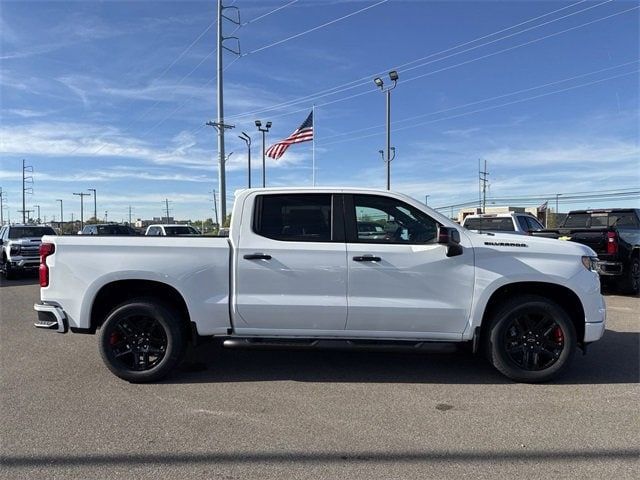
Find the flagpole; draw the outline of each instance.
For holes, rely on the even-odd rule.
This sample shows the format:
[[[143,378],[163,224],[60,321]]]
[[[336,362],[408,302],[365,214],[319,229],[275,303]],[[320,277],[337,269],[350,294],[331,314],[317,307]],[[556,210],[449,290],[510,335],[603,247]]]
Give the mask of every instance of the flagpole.
[[[313,104],[312,109],[313,126],[312,149],[312,186],[316,187],[316,177],[315,156],[315,149],[316,127],[316,121],[315,108],[315,104]]]

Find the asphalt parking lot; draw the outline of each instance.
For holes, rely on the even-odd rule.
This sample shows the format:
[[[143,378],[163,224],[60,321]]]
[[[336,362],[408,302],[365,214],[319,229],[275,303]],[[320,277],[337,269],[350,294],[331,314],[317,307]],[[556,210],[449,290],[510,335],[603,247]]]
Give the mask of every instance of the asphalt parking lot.
[[[639,354],[640,334],[640,298],[607,295],[609,324],[604,338],[590,347],[588,356],[577,355],[569,373],[557,382],[541,385],[515,384],[505,379],[480,359],[464,353],[412,354],[323,351],[248,351],[211,348],[197,352],[206,369],[182,369],[160,384],[132,385],[111,375],[99,358],[95,336],[63,335],[33,329],[34,313],[31,306],[40,296],[35,278],[0,283],[1,434],[1,478],[280,478],[636,478],[640,464]]]

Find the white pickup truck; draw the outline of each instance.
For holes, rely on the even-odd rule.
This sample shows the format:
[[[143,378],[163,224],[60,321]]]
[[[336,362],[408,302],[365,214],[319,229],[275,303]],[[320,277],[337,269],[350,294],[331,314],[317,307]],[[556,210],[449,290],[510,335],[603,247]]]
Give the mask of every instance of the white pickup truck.
[[[99,350],[108,368],[119,377],[134,382],[155,381],[165,376],[180,362],[188,344],[206,336],[221,337],[226,345],[262,346],[272,344],[320,346],[338,342],[354,347],[405,346],[415,349],[433,342],[467,342],[475,352],[482,351],[499,371],[515,381],[536,382],[549,380],[565,370],[577,350],[599,339],[604,333],[606,312],[592,250],[584,245],[542,238],[472,233],[408,196],[384,191],[357,189],[249,189],[236,194],[229,237],[124,237],[44,236],[40,252],[41,301],[34,306],[38,314],[37,327],[60,332],[99,333]],[[383,227],[374,235],[358,225],[374,223]]]

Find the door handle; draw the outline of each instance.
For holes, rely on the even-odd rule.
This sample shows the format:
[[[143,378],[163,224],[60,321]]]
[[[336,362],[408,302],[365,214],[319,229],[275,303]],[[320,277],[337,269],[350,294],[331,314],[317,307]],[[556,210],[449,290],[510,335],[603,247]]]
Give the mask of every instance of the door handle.
[[[259,253],[255,253],[253,254],[247,254],[243,256],[244,259],[251,260],[271,260],[273,256],[266,254]]]
[[[377,262],[381,261],[381,257],[370,255],[365,255],[363,256],[355,256],[354,255],[353,260],[357,262]]]

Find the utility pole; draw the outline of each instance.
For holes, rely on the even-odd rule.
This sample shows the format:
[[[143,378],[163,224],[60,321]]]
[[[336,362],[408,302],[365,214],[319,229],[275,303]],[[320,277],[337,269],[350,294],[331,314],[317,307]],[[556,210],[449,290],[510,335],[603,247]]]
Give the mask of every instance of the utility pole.
[[[81,192],[79,193],[73,193],[73,195],[80,196],[81,204],[81,225],[80,230],[83,230],[84,224],[83,208],[84,198],[85,196],[89,196],[91,194]]]
[[[130,204],[128,208],[129,220],[129,226],[131,226],[132,220],[132,208]]]
[[[169,203],[168,199],[165,199],[165,204],[166,218],[166,222],[168,225],[169,221]]]
[[[4,193],[2,189],[2,187],[0,187],[0,226],[4,225]]]
[[[219,166],[218,173],[219,187],[221,198],[221,214],[224,220],[226,213],[226,194],[225,143],[224,133],[226,129],[234,128],[234,126],[225,124],[224,119],[223,84],[223,49],[240,56],[240,47],[238,37],[225,37],[223,34],[223,19],[230,21],[238,26],[241,26],[239,8],[231,6],[224,6],[222,0],[218,0],[217,13],[217,122],[207,122],[207,125],[213,126],[217,129],[218,135],[218,156]],[[237,50],[230,49],[224,45],[224,41],[232,39],[237,40]],[[237,13],[237,20],[226,16],[223,12],[228,9],[234,9]]]
[[[97,213],[97,202],[96,189],[94,188],[90,188],[86,190],[93,192],[94,206],[94,218],[96,223],[98,222]]]
[[[487,160],[484,161],[484,171],[480,169],[480,159],[479,161],[479,195],[482,197],[479,200],[481,211],[481,213],[486,213],[486,190],[488,182],[488,178],[487,178],[489,174],[487,170]]]
[[[37,222],[39,225],[41,217],[40,214],[40,205],[33,205],[33,207],[37,209],[38,214],[37,215]]]
[[[22,163],[22,208],[21,212],[22,214],[23,224],[27,223],[28,214],[30,211],[26,209],[26,193],[33,194],[33,187],[27,187],[27,184],[33,185],[33,175],[26,175],[26,173],[33,173],[33,167],[25,165],[25,161],[23,158]]]
[[[60,234],[64,233],[63,232],[63,201],[62,199],[58,199],[55,201],[60,202],[60,226],[59,224]]]

